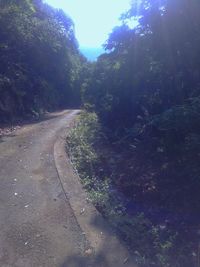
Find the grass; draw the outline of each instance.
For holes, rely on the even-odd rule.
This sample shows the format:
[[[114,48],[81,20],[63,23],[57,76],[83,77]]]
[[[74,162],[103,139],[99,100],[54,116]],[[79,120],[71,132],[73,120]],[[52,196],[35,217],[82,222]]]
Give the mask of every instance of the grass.
[[[120,148],[116,149],[116,145],[113,146],[110,142],[101,126],[95,113],[82,112],[75,126],[71,131],[67,138],[67,145],[74,167],[78,173],[91,201],[116,230],[116,232],[125,243],[134,255],[139,266],[144,267],[182,267],[195,266],[194,262],[196,261],[197,253],[191,249],[191,242],[184,243],[184,238],[179,231],[166,222],[156,222],[149,216],[144,207],[138,208],[137,203],[132,203],[134,212],[130,212],[128,207],[129,203],[129,198],[120,191],[120,186],[124,186],[123,181],[128,181],[128,170],[126,162],[132,162],[129,153]]]

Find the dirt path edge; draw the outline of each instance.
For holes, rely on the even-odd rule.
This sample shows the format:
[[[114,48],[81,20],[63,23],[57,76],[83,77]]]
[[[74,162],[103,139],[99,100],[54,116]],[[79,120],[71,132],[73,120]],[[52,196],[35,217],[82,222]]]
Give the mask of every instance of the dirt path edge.
[[[134,260],[130,255],[128,251],[120,242],[115,234],[112,229],[88,199],[85,191],[81,183],[79,176],[75,172],[72,165],[69,157],[66,152],[66,131],[61,134],[57,140],[54,145],[54,156],[56,168],[57,170],[62,187],[69,202],[73,211],[77,221],[83,233],[90,244],[93,252],[96,256],[101,254],[103,256],[110,267],[114,266],[117,267],[127,266],[130,267],[136,267]]]

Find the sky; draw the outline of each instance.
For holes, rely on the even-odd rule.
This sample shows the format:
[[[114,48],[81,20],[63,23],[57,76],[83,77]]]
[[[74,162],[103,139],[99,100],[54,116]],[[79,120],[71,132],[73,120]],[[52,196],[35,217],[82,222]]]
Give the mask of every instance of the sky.
[[[130,8],[130,0],[44,0],[49,4],[57,8],[61,8],[74,20],[76,37],[81,47],[90,47],[97,48],[101,46],[108,38],[109,34],[115,26],[120,25],[119,16]]]

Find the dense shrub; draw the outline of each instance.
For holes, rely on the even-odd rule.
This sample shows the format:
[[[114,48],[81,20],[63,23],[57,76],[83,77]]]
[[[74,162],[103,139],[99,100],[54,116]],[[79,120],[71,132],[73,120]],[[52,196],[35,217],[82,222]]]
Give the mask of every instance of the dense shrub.
[[[40,1],[30,0],[8,1],[0,0],[0,77],[0,121],[10,120],[14,117],[21,117],[27,114],[33,114],[47,110],[80,104],[80,81],[82,64],[84,61],[79,53],[76,40],[74,34],[74,25],[70,18],[61,10],[54,9]]]
[[[153,236],[149,235],[141,253],[145,260],[144,266],[194,266],[197,261],[199,236],[198,231],[200,220],[199,212],[200,190],[200,170],[199,165],[200,145],[200,101],[200,2],[195,0],[154,0],[156,1],[143,0],[139,1],[133,1],[130,9],[127,13],[122,15],[122,25],[115,28],[104,46],[107,51],[91,68],[91,76],[85,82],[82,88],[84,105],[87,110],[96,112],[100,122],[103,126],[103,132],[106,137],[106,144],[103,149],[108,157],[102,161],[100,165],[104,170],[112,185],[128,202],[125,214],[133,213],[134,217],[127,221],[120,229],[126,229],[124,236],[131,239],[130,243],[135,244],[139,247],[143,243],[142,238],[148,233],[155,229]],[[134,223],[139,214],[143,213],[148,226],[140,231]],[[136,233],[140,233],[141,240],[137,243]],[[160,249],[155,249],[156,234],[158,235],[157,244]],[[100,155],[100,151],[96,149],[96,156]],[[107,149],[113,152],[108,154]],[[140,225],[141,219],[136,224]],[[161,225],[162,230],[158,230]]]

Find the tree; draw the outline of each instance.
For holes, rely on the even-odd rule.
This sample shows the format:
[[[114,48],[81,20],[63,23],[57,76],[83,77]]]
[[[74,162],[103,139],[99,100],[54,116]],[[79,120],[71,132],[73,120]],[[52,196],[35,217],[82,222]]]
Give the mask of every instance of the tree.
[[[1,0],[0,3],[0,58],[1,62],[0,71],[0,92],[1,96],[0,105],[0,110],[1,120],[10,119],[14,117],[52,109],[65,107],[72,103],[71,95],[76,95],[77,99],[81,99],[75,85],[82,63],[82,57],[78,50],[78,45],[74,33],[74,28],[72,20],[62,11],[51,7],[38,0],[31,1],[27,0],[11,1],[5,1]],[[77,105],[81,100],[76,100],[74,96],[74,101]],[[76,94],[73,93],[76,89]]]
[[[161,232],[156,242],[159,246],[170,232],[171,248],[163,246],[163,251],[160,256],[155,252],[153,261],[157,261],[147,266],[195,266],[194,257],[191,256],[198,246],[198,237],[196,229],[200,221],[199,215],[200,177],[199,159],[200,151],[200,70],[200,2],[196,0],[143,0],[133,2],[129,11],[122,15],[122,25],[114,29],[105,45],[107,53],[101,56],[93,66],[91,71],[92,75],[84,86],[83,95],[85,106],[98,114],[109,143],[119,159],[111,167],[113,184],[130,200],[133,206],[145,207],[143,211],[146,217],[159,228],[162,223],[166,226],[166,231]],[[187,238],[187,245],[183,244]],[[135,27],[131,26],[133,22]]]

